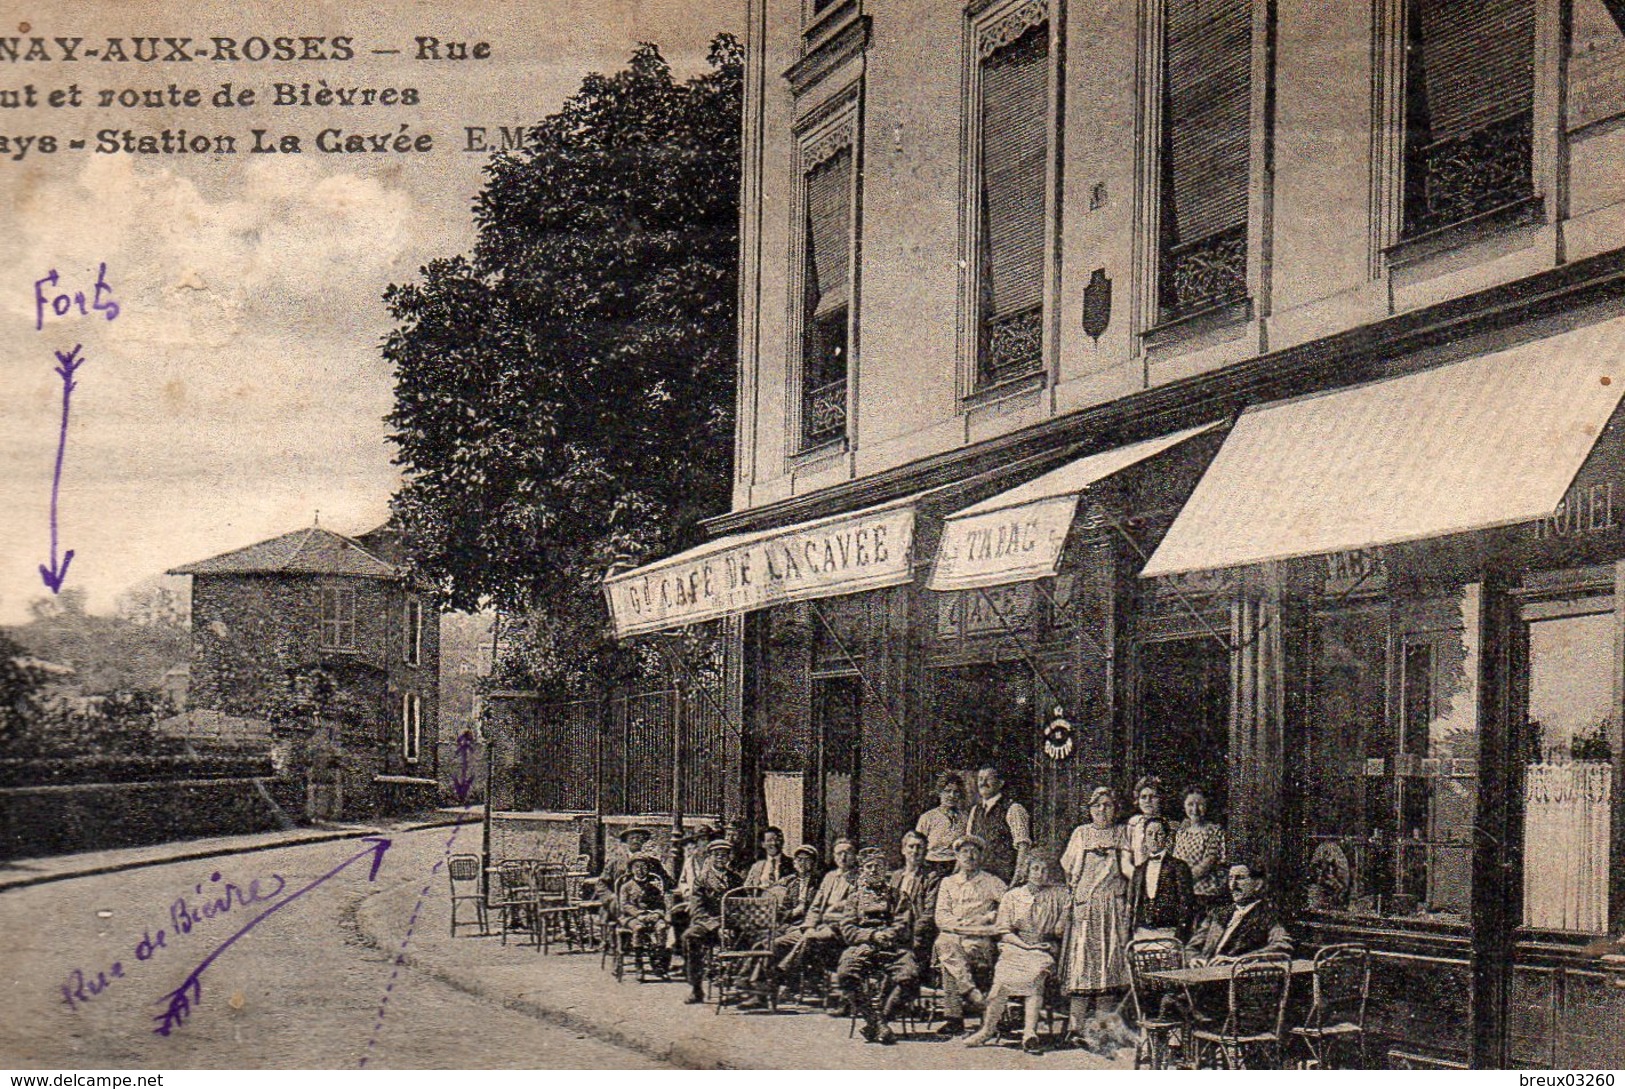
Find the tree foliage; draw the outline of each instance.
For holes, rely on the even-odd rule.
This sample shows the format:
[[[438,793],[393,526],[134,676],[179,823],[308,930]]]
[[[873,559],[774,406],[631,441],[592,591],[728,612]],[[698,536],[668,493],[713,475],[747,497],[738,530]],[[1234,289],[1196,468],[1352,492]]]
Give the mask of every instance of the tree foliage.
[[[524,670],[535,680],[576,684],[600,670],[608,644],[601,578],[614,565],[636,563],[697,541],[699,519],[726,510],[732,447],[742,49],[725,34],[712,43],[708,73],[678,82],[654,45],[641,45],[620,73],[587,76],[577,94],[533,130],[524,150],[494,156],[473,209],[478,241],[470,254],[435,260],[411,284],[390,286],[384,298],[396,323],[382,350],[396,370],[396,406],[388,418],[405,481],[392,502],[420,573],[439,585],[450,608],[470,610],[491,604],[523,621],[509,629],[522,634]]]
[[[40,597],[29,604],[30,621],[9,629],[9,634],[30,656],[72,671],[70,675],[55,679],[56,686],[86,696],[160,690],[165,672],[189,659],[189,626],[183,610],[144,608],[136,616],[121,600],[119,615],[109,616],[88,613],[83,590],[68,589],[57,595]]]

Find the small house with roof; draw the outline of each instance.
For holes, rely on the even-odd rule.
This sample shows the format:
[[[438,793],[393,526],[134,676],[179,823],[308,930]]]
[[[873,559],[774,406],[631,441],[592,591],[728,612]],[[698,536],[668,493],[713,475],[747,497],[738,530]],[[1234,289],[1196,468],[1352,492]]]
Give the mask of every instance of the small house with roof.
[[[316,525],[173,569],[170,573],[191,576],[192,629],[188,708],[269,721],[283,751],[298,801],[308,817],[329,819],[397,812],[438,802],[437,736],[440,616],[429,594],[407,576],[399,533],[388,525],[353,538]]]

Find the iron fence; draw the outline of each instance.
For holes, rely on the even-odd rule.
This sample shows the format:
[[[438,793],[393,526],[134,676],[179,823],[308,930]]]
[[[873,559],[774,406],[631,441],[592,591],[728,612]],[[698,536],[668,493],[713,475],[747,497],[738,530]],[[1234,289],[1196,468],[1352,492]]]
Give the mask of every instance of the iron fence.
[[[681,810],[688,814],[718,814],[722,811],[726,768],[726,720],[714,696],[694,691],[679,692],[663,690],[539,706],[531,738],[531,752],[521,763],[530,765],[520,803],[547,812],[595,812],[611,815],[669,813],[672,808],[674,763],[679,777]]]

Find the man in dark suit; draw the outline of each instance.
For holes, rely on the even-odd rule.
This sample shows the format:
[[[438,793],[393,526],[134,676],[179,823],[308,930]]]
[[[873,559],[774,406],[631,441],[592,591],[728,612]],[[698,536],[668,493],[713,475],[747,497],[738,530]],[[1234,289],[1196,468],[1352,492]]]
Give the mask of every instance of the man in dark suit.
[[[740,878],[732,863],[733,843],[720,837],[708,844],[705,861],[696,870],[692,887],[688,895],[689,919],[681,938],[684,952],[685,968],[691,993],[684,1001],[690,1005],[704,1002],[703,984],[710,954],[720,943],[722,898],[728,892],[739,886]]]
[[[793,865],[790,857],[783,852],[784,835],[779,828],[770,826],[761,833],[762,858],[753,863],[750,867],[745,880],[745,886],[751,888],[769,888],[789,880],[793,872]]]
[[[1158,815],[1145,819],[1143,830],[1147,859],[1136,868],[1130,887],[1130,933],[1136,935],[1143,931],[1166,931],[1182,942],[1189,936],[1190,921],[1196,910],[1192,875],[1187,863],[1171,855],[1172,834],[1165,820]]]
[[[1227,882],[1232,902],[1212,910],[1186,945],[1187,963],[1192,965],[1230,962],[1251,955],[1272,953],[1291,954],[1292,943],[1274,903],[1263,896],[1267,873],[1264,863],[1256,860],[1235,862],[1229,868]]]
[[[904,865],[891,873],[888,883],[909,902],[915,921],[912,951],[919,965],[930,965],[931,951],[938,932],[934,922],[937,889],[942,875],[926,864],[927,840],[923,834],[911,830],[902,837],[901,848]]]

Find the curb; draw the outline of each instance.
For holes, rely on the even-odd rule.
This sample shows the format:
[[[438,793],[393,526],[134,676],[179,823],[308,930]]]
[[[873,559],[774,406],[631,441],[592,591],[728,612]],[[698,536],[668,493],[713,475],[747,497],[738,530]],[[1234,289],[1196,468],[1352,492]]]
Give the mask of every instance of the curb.
[[[77,870],[0,879],[0,893],[53,882],[113,874],[158,865],[267,851],[289,847],[388,834],[399,834],[455,824],[458,818],[447,816],[393,829],[359,828],[328,832],[316,832],[279,841],[248,846],[232,845],[185,851],[159,857],[108,863]],[[15,860],[25,862],[35,860]]]
[[[714,1045],[700,1041],[664,1041],[624,1030],[558,1007],[547,1005],[532,999],[496,995],[462,974],[426,961],[414,952],[391,951],[387,942],[375,930],[372,917],[383,910],[381,899],[412,883],[405,881],[389,890],[379,891],[357,902],[351,914],[356,932],[364,944],[458,991],[559,1027],[588,1035],[602,1042],[674,1067],[707,1070],[738,1069],[724,1059]]]

